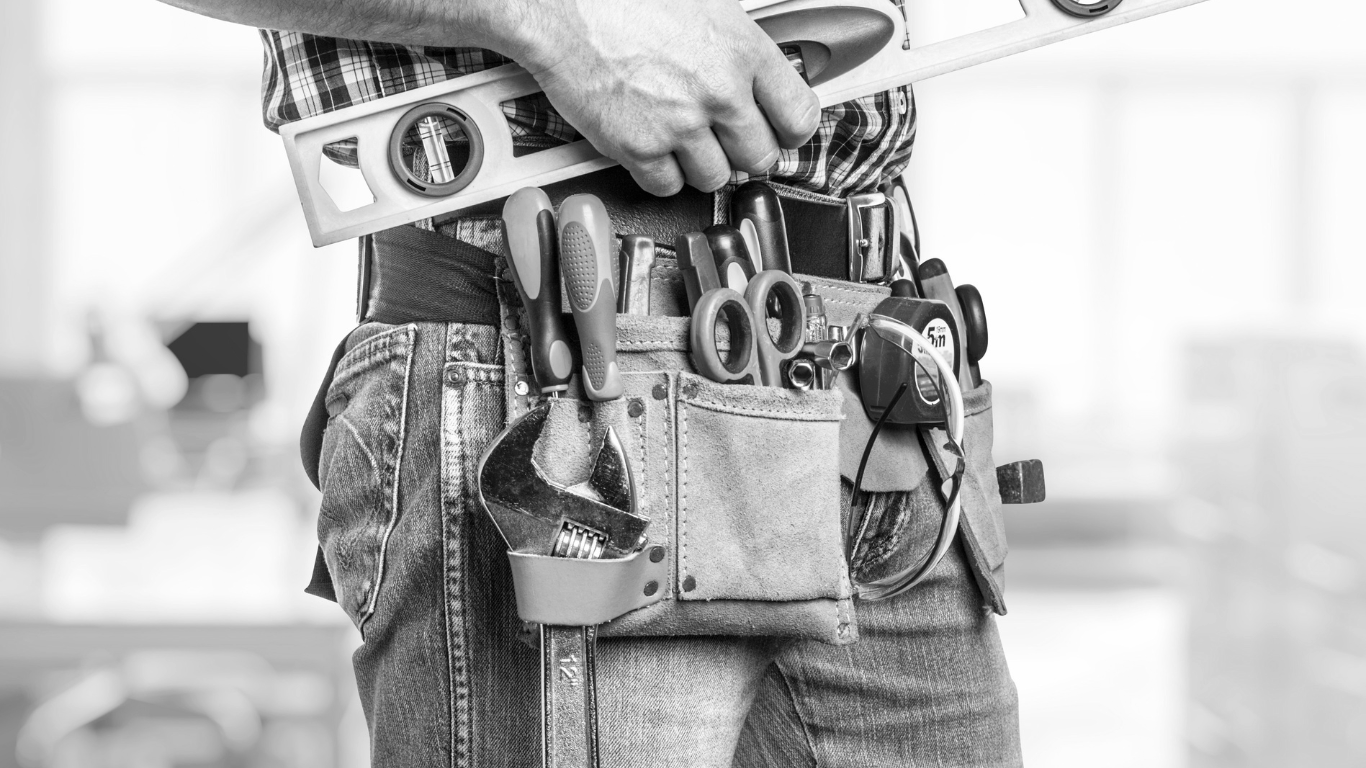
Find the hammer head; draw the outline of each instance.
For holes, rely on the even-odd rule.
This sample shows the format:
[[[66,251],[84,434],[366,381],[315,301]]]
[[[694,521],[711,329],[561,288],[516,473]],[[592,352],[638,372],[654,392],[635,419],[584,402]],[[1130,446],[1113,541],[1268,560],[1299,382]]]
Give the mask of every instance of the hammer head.
[[[609,428],[603,436],[585,491],[571,490],[549,480],[534,461],[534,450],[550,411],[550,403],[542,404],[515,421],[494,439],[481,460],[477,477],[480,499],[512,551],[551,556],[560,533],[567,528],[586,529],[605,540],[605,557],[626,557],[644,544],[648,519],[641,517],[630,465],[615,431]]]

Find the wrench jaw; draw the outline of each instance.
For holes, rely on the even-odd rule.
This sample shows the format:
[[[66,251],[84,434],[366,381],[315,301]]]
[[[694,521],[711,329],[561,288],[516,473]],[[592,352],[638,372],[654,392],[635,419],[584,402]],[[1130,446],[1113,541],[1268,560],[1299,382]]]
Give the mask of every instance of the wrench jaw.
[[[639,515],[632,473],[622,446],[614,430],[608,429],[598,450],[587,488],[601,498],[595,499],[550,481],[534,462],[534,450],[549,415],[550,403],[542,404],[518,419],[496,438],[482,457],[478,472],[479,497],[511,550],[521,553],[554,556],[621,558],[639,550],[644,543],[649,520]]]
[[[606,432],[596,457],[588,483],[590,488],[597,493],[604,504],[638,517],[638,503],[633,474],[624,449],[614,429],[609,428]]]

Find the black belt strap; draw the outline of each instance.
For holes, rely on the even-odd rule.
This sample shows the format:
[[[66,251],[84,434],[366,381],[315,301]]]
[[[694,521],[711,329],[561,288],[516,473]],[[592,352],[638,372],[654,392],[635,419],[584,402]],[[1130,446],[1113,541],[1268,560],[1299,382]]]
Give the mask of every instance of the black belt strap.
[[[541,187],[556,208],[565,198],[574,194],[592,194],[602,201],[618,234],[634,234],[651,237],[657,242],[671,247],[679,234],[705,229],[714,222],[713,195],[688,187],[668,198],[657,197],[641,189],[624,168],[618,166]],[[506,198],[461,209],[434,221],[438,227],[455,220],[500,215]]]
[[[494,254],[467,243],[430,231],[406,225],[377,233],[372,236],[373,247],[369,255],[369,279],[362,281],[362,320],[393,324],[416,322],[440,322],[498,324],[499,311],[494,274]],[[362,261],[367,258],[366,247],[362,246]]]

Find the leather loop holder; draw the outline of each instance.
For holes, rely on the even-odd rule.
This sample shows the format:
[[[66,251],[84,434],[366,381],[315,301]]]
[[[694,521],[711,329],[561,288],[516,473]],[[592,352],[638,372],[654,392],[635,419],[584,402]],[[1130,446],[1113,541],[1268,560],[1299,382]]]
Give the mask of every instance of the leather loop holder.
[[[651,562],[648,548],[625,558],[604,560],[585,560],[508,552],[514,583],[518,615],[523,621],[560,626],[591,626],[604,623],[637,609],[659,602],[664,596],[664,584],[668,576],[669,561]]]

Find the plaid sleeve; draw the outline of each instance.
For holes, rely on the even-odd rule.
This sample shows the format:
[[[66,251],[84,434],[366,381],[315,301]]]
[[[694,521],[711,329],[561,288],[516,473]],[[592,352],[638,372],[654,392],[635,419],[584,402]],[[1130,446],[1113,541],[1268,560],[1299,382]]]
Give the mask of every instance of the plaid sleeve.
[[[495,52],[473,48],[418,47],[325,37],[296,32],[261,30],[264,52],[262,87],[263,123],[277,133],[281,125],[510,63],[509,59]],[[901,171],[909,160],[916,131],[916,109],[908,86],[824,109],[816,135],[802,148],[783,152],[771,178],[791,186],[840,197],[873,189],[884,179]],[[562,118],[542,93],[502,104],[518,154],[577,141],[579,133]],[[329,158],[347,165],[356,165],[355,142],[339,142],[324,149]],[[901,9],[904,0],[891,0]]]

